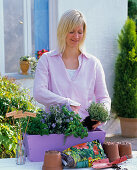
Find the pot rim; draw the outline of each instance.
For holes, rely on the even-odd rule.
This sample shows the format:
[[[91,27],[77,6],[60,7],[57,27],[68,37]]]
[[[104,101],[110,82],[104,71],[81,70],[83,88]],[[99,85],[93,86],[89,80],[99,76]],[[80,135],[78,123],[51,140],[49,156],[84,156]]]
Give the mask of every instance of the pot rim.
[[[137,118],[129,118],[121,117],[117,117],[121,120],[130,120],[137,121]]]

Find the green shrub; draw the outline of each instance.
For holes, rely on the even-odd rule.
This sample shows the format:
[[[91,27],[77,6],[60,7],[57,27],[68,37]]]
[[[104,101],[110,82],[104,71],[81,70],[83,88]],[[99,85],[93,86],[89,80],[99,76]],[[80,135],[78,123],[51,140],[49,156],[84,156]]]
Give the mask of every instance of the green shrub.
[[[16,111],[20,110],[32,112],[36,111],[36,109],[37,109],[33,103],[33,98],[30,97],[29,93],[30,92],[26,89],[21,88],[21,86],[16,84],[15,81],[10,79],[10,80],[6,77],[1,77],[0,75],[0,157],[2,158],[11,157],[15,157],[15,150],[17,142],[15,128],[14,129],[12,118],[6,118],[5,116],[7,112],[10,112],[16,110]],[[18,129],[18,120],[16,120],[16,129]]]
[[[116,60],[115,69],[115,71],[114,92],[112,102],[112,109],[116,112],[118,116],[122,117],[131,118],[137,118],[137,42],[136,27],[135,22],[131,19],[127,19],[127,20],[121,31],[121,32],[118,37],[119,48],[120,50],[119,54]]]
[[[129,18],[133,19],[135,22],[137,27],[137,1],[136,0],[132,1],[134,0],[128,0],[128,14]],[[136,30],[137,32],[137,28],[136,26]],[[135,3],[135,1],[136,1],[136,2]]]
[[[17,141],[17,137],[13,127],[10,125],[6,123],[0,123],[0,158],[10,158],[15,157],[16,152],[15,148],[16,150]]]
[[[14,80],[9,80],[8,78],[4,77],[0,77],[0,109],[0,115],[5,116],[6,113],[15,110],[20,110],[34,112],[36,108],[34,104],[33,103],[33,98],[29,96],[29,91],[30,90],[21,88],[21,86],[16,84]]]

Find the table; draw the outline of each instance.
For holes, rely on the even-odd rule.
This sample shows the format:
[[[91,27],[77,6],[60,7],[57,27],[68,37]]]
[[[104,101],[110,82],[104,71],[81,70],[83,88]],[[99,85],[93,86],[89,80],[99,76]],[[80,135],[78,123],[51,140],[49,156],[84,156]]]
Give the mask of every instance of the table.
[[[9,158],[5,159],[0,159],[0,170],[42,170],[42,168],[43,162],[31,162],[27,160],[26,159],[26,163],[23,165],[17,165],[16,162],[16,158]],[[120,164],[118,165],[120,165],[122,169],[127,168],[129,170],[137,170],[137,151],[133,151],[132,154],[133,152],[133,157],[132,159],[128,159],[128,160]],[[70,169],[73,170],[93,170],[93,168],[81,168],[79,169]],[[105,170],[115,170],[111,168],[105,168],[107,169],[102,169]]]

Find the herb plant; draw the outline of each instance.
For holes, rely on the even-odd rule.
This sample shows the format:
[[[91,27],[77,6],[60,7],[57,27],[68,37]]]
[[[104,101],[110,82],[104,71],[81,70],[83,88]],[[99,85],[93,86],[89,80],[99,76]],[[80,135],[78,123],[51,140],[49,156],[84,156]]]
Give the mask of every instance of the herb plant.
[[[51,112],[47,113],[44,111],[39,111],[36,118],[30,118],[30,122],[27,129],[27,134],[38,134],[42,135],[47,134],[45,135],[54,134],[63,134],[66,136],[74,135],[74,137],[79,137],[83,138],[86,136],[88,136],[87,128],[84,127],[80,121],[81,119],[79,115],[74,113],[74,112],[69,110],[65,105],[61,106],[55,105],[51,105],[50,107],[50,111]],[[25,121],[24,128],[25,130],[26,122],[28,121]]]
[[[87,110],[89,114],[91,120],[94,120],[102,122],[106,122],[109,118],[108,111],[104,108],[104,104],[102,103],[98,103],[92,102],[90,106],[89,106]]]

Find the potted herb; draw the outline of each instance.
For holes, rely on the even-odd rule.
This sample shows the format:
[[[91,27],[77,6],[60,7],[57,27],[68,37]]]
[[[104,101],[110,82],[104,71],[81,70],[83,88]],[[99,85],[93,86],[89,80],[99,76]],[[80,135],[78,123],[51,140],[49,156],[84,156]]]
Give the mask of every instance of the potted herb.
[[[28,72],[30,64],[30,58],[32,57],[28,56],[21,56],[20,59],[20,68],[22,72],[21,74],[26,75],[28,74]]]
[[[108,112],[105,108],[103,103],[98,103],[92,102],[90,106],[89,106],[87,110],[89,114],[90,115],[86,117],[83,121],[83,125],[87,127],[89,131],[90,130],[94,129],[93,128],[93,125],[98,124],[96,123],[100,122],[102,123],[107,121],[108,119],[109,121],[109,117]]]
[[[116,60],[115,69],[114,91],[112,102],[112,107],[113,111],[117,114],[120,119],[120,122],[121,126],[122,136],[131,137],[137,137],[137,125],[136,127],[137,121],[137,40],[136,27],[135,22],[131,19],[127,19],[127,20],[122,29],[121,32],[118,37],[119,50],[120,50]]]

